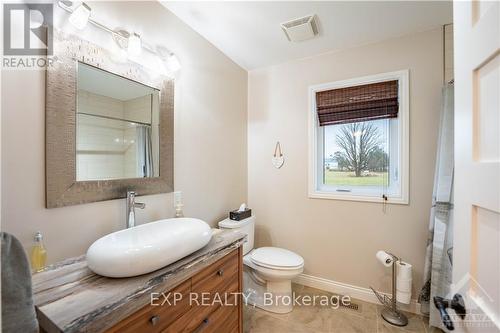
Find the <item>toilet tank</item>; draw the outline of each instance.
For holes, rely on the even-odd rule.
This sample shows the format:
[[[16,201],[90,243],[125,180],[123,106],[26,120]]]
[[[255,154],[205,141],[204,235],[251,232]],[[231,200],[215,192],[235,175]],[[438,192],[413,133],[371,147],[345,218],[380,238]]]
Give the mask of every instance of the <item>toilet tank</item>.
[[[220,229],[229,229],[235,231],[240,232],[247,235],[247,241],[243,245],[243,255],[244,255],[251,251],[254,247],[254,239],[255,219],[255,215],[248,218],[238,221],[231,220],[228,218],[218,223]]]

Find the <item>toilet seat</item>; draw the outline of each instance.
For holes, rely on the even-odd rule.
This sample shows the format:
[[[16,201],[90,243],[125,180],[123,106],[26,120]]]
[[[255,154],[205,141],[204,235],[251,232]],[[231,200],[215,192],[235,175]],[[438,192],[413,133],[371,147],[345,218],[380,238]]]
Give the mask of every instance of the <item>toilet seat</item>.
[[[263,247],[253,250],[250,254],[250,258],[252,262],[256,265],[271,269],[280,270],[294,270],[299,269],[303,267],[304,261],[302,257],[291,251],[285,249],[274,247]]]
[[[243,274],[245,293],[249,295],[248,303],[270,312],[283,314],[293,311],[293,302],[285,302],[286,296],[292,296],[292,280],[298,277],[303,271],[304,263],[304,259],[300,256],[290,251],[284,249],[272,247],[257,248],[243,256],[244,267]],[[279,296],[270,304],[266,303],[265,298],[270,295],[274,295]]]

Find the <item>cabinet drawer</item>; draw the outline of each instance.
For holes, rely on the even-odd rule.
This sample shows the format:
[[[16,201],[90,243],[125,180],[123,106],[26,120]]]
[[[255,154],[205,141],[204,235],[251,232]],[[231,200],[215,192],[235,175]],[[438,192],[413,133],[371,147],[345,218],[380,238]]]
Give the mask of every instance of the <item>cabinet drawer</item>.
[[[232,333],[238,331],[238,308],[234,306],[221,306],[205,319],[202,322],[195,330],[194,333]]]
[[[228,298],[228,303],[233,305],[224,305],[216,304],[208,306],[196,305],[191,307],[190,311],[175,321],[172,325],[165,329],[162,333],[176,333],[221,332],[237,332],[238,330],[239,314],[238,316],[239,306],[236,304],[237,300],[237,295],[233,295]]]
[[[212,265],[206,268],[192,278],[192,292],[197,294],[208,293],[213,294],[217,292],[226,292],[229,286],[233,281],[238,279],[239,263],[238,250],[235,250]]]
[[[221,332],[240,332],[241,298],[237,292],[241,291],[241,273],[240,268],[241,262],[240,249],[236,249],[208,267],[193,276],[187,281],[170,291],[171,295],[179,292],[182,296],[181,300],[170,304],[166,303],[162,306],[147,305],[136,313],[123,320],[106,332],[111,333],[161,333]],[[163,301],[160,296],[159,302]]]
[[[213,329],[217,332],[227,332],[238,331],[239,321],[239,308],[240,296],[236,294],[240,289],[239,272],[239,253],[237,249],[196,275],[192,277],[191,309],[161,333],[176,333],[209,332]],[[227,321],[230,313],[233,321]]]
[[[146,305],[145,307],[129,317],[125,319],[106,332],[111,333],[135,333],[139,332],[144,333],[150,333],[159,332],[171,324],[189,310],[190,306],[189,301],[189,294],[191,290],[191,278],[177,287],[170,291],[170,305],[166,303],[162,305]],[[182,294],[182,299],[178,301],[174,304],[173,298],[174,293],[178,293]],[[158,303],[162,302],[163,298],[160,296]],[[164,294],[168,296],[168,292]]]

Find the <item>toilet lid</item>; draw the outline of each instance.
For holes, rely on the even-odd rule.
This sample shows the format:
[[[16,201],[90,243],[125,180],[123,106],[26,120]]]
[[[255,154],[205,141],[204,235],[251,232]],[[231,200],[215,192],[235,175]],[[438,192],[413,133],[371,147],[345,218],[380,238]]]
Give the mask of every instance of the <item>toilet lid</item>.
[[[252,252],[251,257],[252,261],[256,264],[265,267],[279,269],[290,269],[297,268],[303,266],[304,261],[302,257],[291,251],[285,249],[274,247],[263,247],[256,249]]]

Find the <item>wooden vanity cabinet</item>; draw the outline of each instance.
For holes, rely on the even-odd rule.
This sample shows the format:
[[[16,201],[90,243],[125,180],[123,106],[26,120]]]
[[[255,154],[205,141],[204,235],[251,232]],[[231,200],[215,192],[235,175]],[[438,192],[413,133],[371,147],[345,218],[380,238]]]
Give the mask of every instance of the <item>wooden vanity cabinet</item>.
[[[155,306],[148,304],[143,308],[117,324],[106,332],[111,333],[188,333],[193,332],[242,333],[242,299],[241,295],[242,287],[242,247],[234,250],[171,290],[164,292],[166,296],[170,292],[170,305],[167,303]],[[183,297],[174,304],[173,293],[177,293]],[[163,302],[161,297],[158,303]]]

